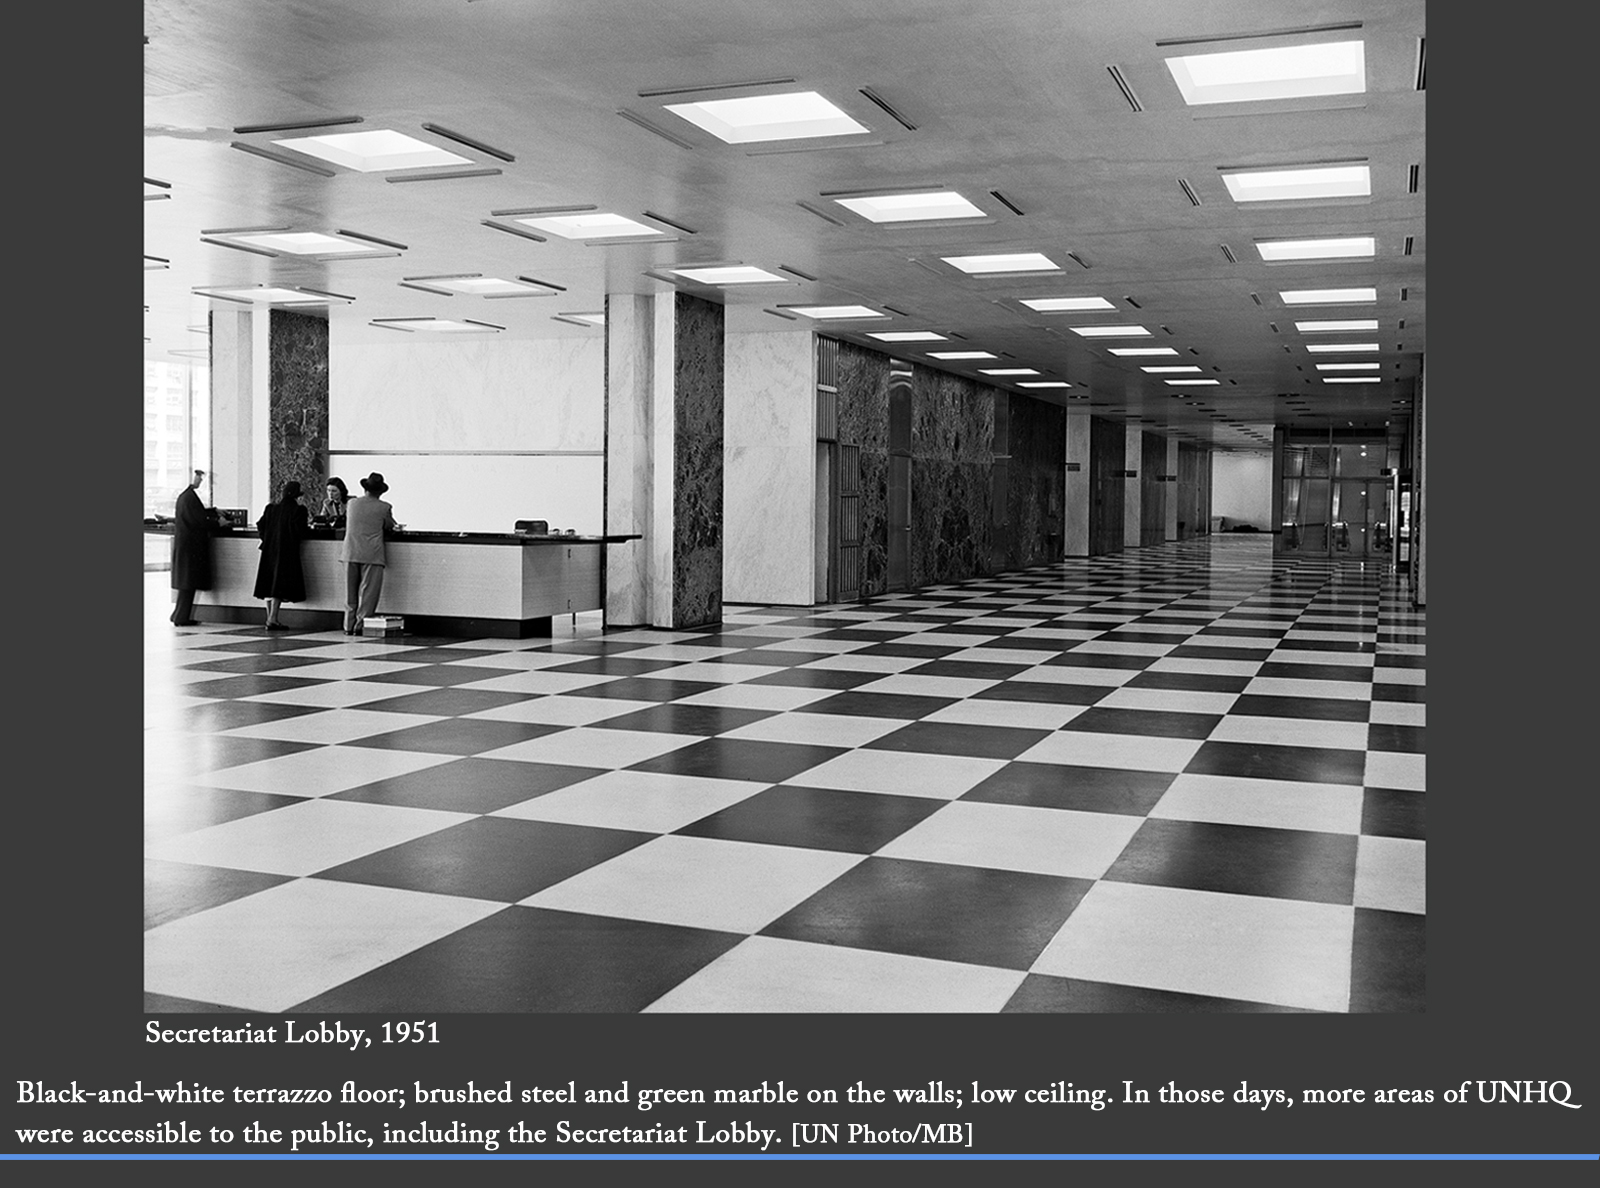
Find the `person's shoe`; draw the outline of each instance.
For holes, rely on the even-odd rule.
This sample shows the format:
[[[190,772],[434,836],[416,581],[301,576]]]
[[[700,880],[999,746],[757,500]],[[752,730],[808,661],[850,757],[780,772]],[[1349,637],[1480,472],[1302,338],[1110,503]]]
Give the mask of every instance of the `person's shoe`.
[[[287,631],[289,628],[285,625],[281,623],[270,623],[266,625],[266,631]]]

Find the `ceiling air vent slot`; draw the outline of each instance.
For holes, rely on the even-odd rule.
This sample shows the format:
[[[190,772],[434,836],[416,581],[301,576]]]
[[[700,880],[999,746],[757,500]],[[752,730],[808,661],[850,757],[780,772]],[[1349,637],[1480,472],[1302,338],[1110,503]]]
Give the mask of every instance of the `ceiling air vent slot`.
[[[1280,332],[1278,325],[1274,322],[1269,322],[1269,327],[1275,334]]]
[[[626,110],[617,110],[618,115],[633,124],[684,149],[694,150],[696,146],[693,142],[680,137],[633,113]]]
[[[666,217],[654,211],[647,210],[643,212],[645,217],[670,227],[685,234],[692,235],[697,234],[694,230],[672,219]]]
[[[1124,294],[1123,299],[1129,306],[1135,309],[1141,309],[1142,307],[1139,302],[1138,302],[1130,296]]]
[[[1016,215],[1021,216],[1026,213],[1005,195],[997,190],[990,190],[990,195]]]
[[[834,217],[822,209],[803,201],[796,201],[797,206],[834,226],[845,226],[843,220]]]
[[[815,282],[818,278],[815,276],[788,265],[781,264],[777,267],[781,271],[805,281],[810,282]]]
[[[1262,306],[1262,302],[1258,294],[1252,291],[1249,295],[1252,301],[1258,306]]]
[[[364,123],[364,118],[359,116],[343,116],[268,124],[236,126],[232,131],[237,135],[248,135],[261,133],[288,131]]]
[[[859,93],[877,106],[907,130],[912,131],[917,130],[917,126],[909,120],[871,88],[860,88]]]
[[[1230,264],[1235,264],[1238,262],[1236,257],[1231,250],[1226,244],[1220,244],[1219,246],[1222,253],[1226,259]]]
[[[1067,256],[1085,269],[1089,269],[1092,265],[1076,252],[1067,252]]]
[[[1420,164],[1414,163],[1408,167],[1408,172],[1407,193],[1414,194],[1418,193],[1420,176]]]
[[[1134,112],[1142,112],[1144,109],[1142,104],[1126,79],[1119,67],[1115,65],[1108,65],[1107,69],[1126,101]]]
[[[1179,187],[1190,202],[1192,206],[1198,207],[1202,205],[1201,199],[1193,188],[1191,184],[1187,179],[1179,178],[1178,183]]]
[[[435,134],[509,163],[515,161],[515,157],[508,152],[496,148],[474,138],[433,123],[423,123],[422,128]]]
[[[1419,37],[1417,47],[1417,62],[1415,80],[1415,89],[1420,92],[1425,90],[1426,82],[1426,58],[1425,37]]]
[[[1404,241],[1403,254],[1410,257],[1413,253],[1414,245],[1414,238],[1411,236],[1407,236]]]

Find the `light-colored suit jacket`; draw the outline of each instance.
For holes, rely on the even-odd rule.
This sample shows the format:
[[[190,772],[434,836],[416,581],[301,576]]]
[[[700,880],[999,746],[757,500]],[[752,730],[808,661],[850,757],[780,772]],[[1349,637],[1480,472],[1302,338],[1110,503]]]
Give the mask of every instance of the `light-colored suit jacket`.
[[[340,555],[341,561],[367,564],[386,565],[384,535],[396,529],[390,504],[374,496],[363,495],[350,500],[346,505],[346,529]]]

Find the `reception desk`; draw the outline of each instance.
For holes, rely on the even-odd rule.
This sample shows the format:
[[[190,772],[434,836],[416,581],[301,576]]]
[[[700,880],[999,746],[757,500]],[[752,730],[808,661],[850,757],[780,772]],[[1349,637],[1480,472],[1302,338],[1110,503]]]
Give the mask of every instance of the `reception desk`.
[[[603,608],[604,545],[638,539],[637,535],[541,537],[506,534],[418,532],[402,531],[388,539],[386,575],[377,614],[402,616],[409,634],[519,638],[551,634],[553,617]],[[196,593],[193,615],[201,622],[265,622],[265,603],[252,594],[260,558],[258,534],[252,529],[215,529],[212,536],[213,580],[211,589]],[[342,628],[346,593],[345,567],[339,558],[343,530],[313,529],[300,548],[308,595],[304,602],[283,604],[279,618],[293,630],[336,630]],[[171,532],[170,526],[147,527],[146,532]]]

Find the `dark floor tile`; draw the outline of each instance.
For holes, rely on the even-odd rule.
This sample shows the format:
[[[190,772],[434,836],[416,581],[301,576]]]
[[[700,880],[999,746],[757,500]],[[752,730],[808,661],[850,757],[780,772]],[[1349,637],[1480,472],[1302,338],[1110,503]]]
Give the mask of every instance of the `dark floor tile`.
[[[246,675],[286,672],[295,668],[327,663],[326,657],[310,657],[286,652],[255,655],[230,656],[226,659],[219,659],[195,649],[179,666],[185,670]]]
[[[224,699],[250,697],[328,683],[325,679],[296,677],[273,674],[255,674],[251,675],[228,676],[189,683],[184,686],[183,692],[189,696]]]
[[[1196,636],[1215,635],[1223,635],[1244,638],[1257,638],[1275,642],[1288,630],[1288,626],[1272,627],[1246,626],[1223,620],[1217,620],[1211,625],[1201,629]]]
[[[1373,678],[1373,670],[1363,664],[1309,664],[1268,661],[1261,666],[1257,676],[1264,678],[1317,681],[1342,681],[1355,683],[1370,684]]]
[[[1253,694],[1241,694],[1230,708],[1230,714],[1238,716],[1273,717],[1349,722],[1366,722],[1369,716],[1370,703],[1364,700],[1341,698],[1306,698],[1284,697]]]
[[[424,691],[361,704],[359,708],[364,711],[394,712],[436,716],[464,716],[534,699],[532,694],[500,692],[452,687],[432,687]]]
[[[1019,650],[1036,651],[1043,653],[1057,653],[1082,641],[1076,639],[1017,636],[999,636],[976,646],[980,648],[999,648],[1009,650]]]
[[[1372,700],[1424,704],[1426,700],[1426,685],[1416,685],[1387,683],[1375,680],[1372,686]]]
[[[218,732],[320,712],[320,707],[249,701],[229,700],[194,706],[181,712],[182,729],[194,732]]]
[[[884,678],[884,673],[825,668],[794,668],[779,672],[766,674],[747,682],[753,685],[772,685],[839,690],[848,690]]]
[[[176,919],[244,897],[291,880],[284,876],[190,864],[146,859],[144,865],[144,929],[148,930]]]
[[[1367,749],[1373,751],[1425,754],[1425,727],[1376,723],[1369,725]]]
[[[837,627],[810,638],[871,643],[882,642],[893,635],[880,630],[862,627],[858,622],[849,626]]]
[[[1163,657],[1155,655],[1139,655],[1080,650],[1076,647],[1044,662],[1045,665],[1084,668],[1100,668],[1127,671],[1142,671]]]
[[[1106,641],[1163,645],[1171,648],[1179,645],[1188,637],[1176,633],[1141,630],[1136,627],[1123,627],[1107,633],[1102,637]]]
[[[1179,888],[1347,905],[1353,900],[1356,865],[1357,839],[1354,835],[1147,818],[1105,875],[1106,880]]]
[[[695,646],[752,649],[765,644],[782,645],[792,643],[791,637],[779,635],[763,635],[757,632],[749,633],[729,631],[725,632],[715,632],[682,640],[674,640],[670,642],[683,642]]]
[[[419,647],[407,650],[396,658],[409,663],[464,663],[469,665],[482,660],[490,654],[481,649],[442,646],[444,647]]]
[[[943,633],[961,635],[990,635],[998,639],[1005,637],[1019,628],[1013,625],[976,622],[951,622],[947,621],[940,625],[929,628],[928,632],[934,634]]]
[[[546,672],[599,675],[624,677],[640,675],[680,666],[685,662],[679,660],[639,659],[623,655],[604,655],[580,659],[541,670]]]
[[[1183,644],[1173,649],[1168,655],[1175,658],[1241,661],[1264,663],[1271,654],[1271,650],[1197,644]]]
[[[906,644],[895,642],[876,643],[857,650],[851,654],[866,656],[881,656],[931,661],[939,659],[958,651],[964,650],[965,645],[950,645]]]
[[[319,744],[313,744],[273,739],[198,734],[192,736],[179,753],[176,748],[168,748],[164,754],[179,759],[190,774],[209,773],[310,749]]]
[[[1381,666],[1387,668],[1401,668],[1418,670],[1427,668],[1427,655],[1382,651],[1377,658]]]
[[[511,903],[535,893],[655,838],[655,834],[606,828],[482,816],[318,872],[316,878]]]
[[[1340,784],[1361,785],[1364,779],[1366,756],[1364,751],[1233,742],[1206,741],[1185,768],[1185,773]]]
[[[291,1008],[295,1013],[636,1013],[740,942],[742,935],[614,918],[513,906]]]
[[[188,999],[175,996],[146,992],[144,996],[143,1008],[146,1015],[171,1015],[213,1013],[251,1014],[259,1013],[252,1010]]]
[[[967,801],[1141,816],[1147,815],[1167,790],[1177,774],[1015,761],[1008,764],[958,798]]]
[[[1426,922],[1424,916],[1359,907],[1355,911],[1351,980],[1350,1012],[1419,1013],[1425,1010],[1426,976]]]
[[[439,754],[475,755],[557,732],[566,728],[547,724],[456,718],[430,722],[394,731],[351,740],[345,746]]]
[[[1125,625],[1129,621],[1122,618],[1096,618],[1091,615],[1079,615],[1073,614],[1058,618],[1051,626],[1065,629],[1110,632]]]
[[[235,639],[231,637],[218,636],[216,643],[206,645],[200,649],[190,649],[190,654],[206,653],[215,654],[218,659],[224,658],[221,654],[268,654],[291,653],[301,649],[326,646],[326,641],[309,639],[292,635],[273,634],[255,638]]]
[[[905,675],[944,677],[977,680],[1004,680],[1028,670],[1030,665],[962,660],[938,660],[906,670]]]
[[[755,781],[774,784],[793,777],[844,752],[845,748],[719,737],[706,739],[630,766],[627,770],[724,779]]]
[[[872,853],[941,808],[944,802],[935,799],[782,785],[766,790],[676,831],[682,835],[865,854]]]
[[[1064,923],[1094,881],[938,863],[869,857],[762,930],[761,935],[1020,970],[1027,969]]]
[[[763,649],[757,648],[704,659],[703,663],[716,664],[732,664],[783,667],[791,667],[807,664],[823,658],[824,654],[813,651],[803,651],[779,649]],[[884,638],[880,632],[878,638]]]
[[[1291,634],[1279,642],[1278,647],[1286,650],[1348,654],[1372,654],[1376,651],[1374,643],[1354,638],[1347,640],[1306,639],[1296,638]]]
[[[1093,705],[1104,697],[1116,691],[1117,686],[1084,684],[1076,682],[1053,682],[1013,679],[982,690],[973,695],[975,699],[1012,701],[1062,705]]]
[[[956,698],[857,691],[846,691],[819,700],[803,707],[805,712],[880,717],[908,720],[916,720],[954,703]],[[870,674],[879,680],[884,674]]]
[[[983,758],[1012,759],[1048,736],[1052,731],[1046,730],[946,722],[915,721],[867,743],[863,749],[886,750]]]
[[[1425,840],[1425,792],[1369,787],[1363,791],[1363,807],[1360,830],[1363,835]]]
[[[1183,712],[1092,706],[1066,723],[1062,730],[1099,733],[1112,733],[1188,739],[1206,739],[1220,722],[1223,715]]]
[[[474,757],[467,757],[332,794],[322,799],[485,814],[603,774],[603,769]]]
[[[639,701],[670,702],[722,687],[719,683],[663,678],[635,677],[623,677],[606,682],[566,691],[563,695]]]
[[[1002,1009],[1002,1013],[1089,1013],[1093,1014],[1222,1013],[1319,1013],[1299,1008],[1156,989],[1037,974],[1030,974]]]
[[[594,728],[646,731],[676,734],[716,736],[771,716],[771,711],[704,705],[687,705],[680,703],[667,703],[593,723]]]
[[[305,802],[303,797],[221,788],[194,786],[144,796],[144,843],[148,845],[181,834]]]
[[[513,670],[461,664],[426,664],[415,667],[403,667],[400,662],[404,658],[398,655],[392,658],[397,661],[392,672],[375,673],[354,678],[361,681],[443,687],[505,677],[513,674]]]
[[[654,646],[653,641],[625,640],[601,638],[595,639],[558,640],[528,650],[582,656],[624,655],[645,647]],[[663,632],[661,643],[677,642],[676,637]],[[686,641],[700,644],[705,641],[697,638]]]

